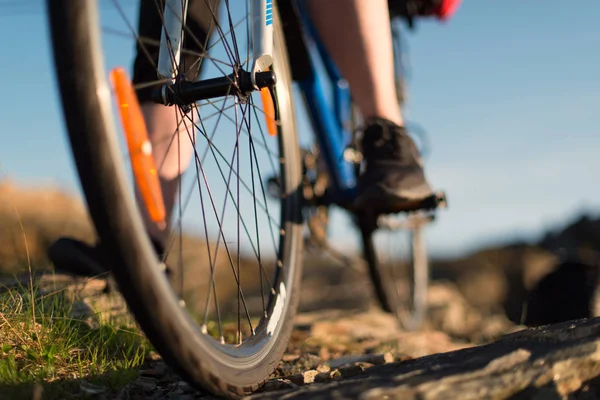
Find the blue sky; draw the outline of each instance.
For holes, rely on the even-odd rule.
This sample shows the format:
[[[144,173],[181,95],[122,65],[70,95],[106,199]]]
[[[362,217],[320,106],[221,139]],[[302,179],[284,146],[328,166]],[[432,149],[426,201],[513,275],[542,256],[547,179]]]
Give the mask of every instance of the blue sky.
[[[575,8],[557,0],[538,2],[518,0],[492,1],[472,1],[466,0],[450,22],[443,24],[432,21],[420,22],[416,32],[405,35],[411,63],[409,119],[426,127],[433,149],[425,168],[434,185],[447,191],[451,206],[428,231],[428,244],[435,253],[459,254],[486,243],[518,237],[534,238],[548,228],[564,222],[584,209],[596,213],[600,208],[600,187],[596,175],[600,169],[600,125],[598,118],[600,107],[600,1],[580,0]],[[0,27],[2,60],[3,93],[0,97],[0,163],[4,172],[12,179],[29,185],[52,184],[77,193],[78,185],[66,143],[51,63],[47,28],[41,0],[25,1],[28,6],[9,8],[0,0]],[[121,57],[131,53],[131,45],[120,40],[113,51]],[[134,12],[136,1],[125,1],[127,11]],[[339,222],[334,230],[342,238],[343,225]],[[112,41],[105,44],[112,51]]]

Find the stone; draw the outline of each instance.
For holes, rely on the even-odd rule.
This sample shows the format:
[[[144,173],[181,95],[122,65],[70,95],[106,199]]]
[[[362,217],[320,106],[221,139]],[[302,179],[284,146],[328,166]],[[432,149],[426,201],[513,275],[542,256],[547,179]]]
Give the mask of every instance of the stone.
[[[352,366],[351,366],[340,368],[339,371],[343,379],[353,377],[359,375],[363,372],[363,370],[360,366],[356,365]]]
[[[317,366],[316,370],[321,373],[325,373],[330,372],[331,368],[330,365],[326,364],[322,364],[318,366]]]
[[[407,399],[416,398],[429,400],[458,398],[463,399],[493,398],[498,399],[511,398],[560,399],[564,398],[583,399],[592,399],[600,388],[600,317],[567,322],[559,324],[527,329],[506,335],[491,343],[423,357],[401,362],[395,362],[374,366],[361,376],[356,365],[356,371],[342,368],[330,372],[331,382],[308,385],[296,389],[254,395],[249,399],[298,399],[325,398],[370,400],[386,398],[393,399]]]
[[[303,383],[305,384],[309,384],[314,382],[315,378],[319,373],[319,371],[315,370],[311,370],[307,371],[302,374],[303,378]]]
[[[300,355],[296,354],[284,354],[282,358],[282,361],[285,362],[292,362],[298,360],[300,357]]]

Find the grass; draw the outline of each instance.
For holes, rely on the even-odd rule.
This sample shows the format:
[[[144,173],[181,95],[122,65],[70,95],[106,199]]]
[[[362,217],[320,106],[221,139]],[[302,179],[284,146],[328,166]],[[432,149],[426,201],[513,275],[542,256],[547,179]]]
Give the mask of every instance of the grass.
[[[112,390],[117,390],[137,377],[137,370],[145,361],[152,348],[144,337],[121,318],[103,319],[101,324],[91,324],[95,316],[89,316],[85,320],[74,316],[76,296],[67,289],[46,293],[32,280],[33,284],[4,290],[0,295],[0,393],[11,398],[30,398],[34,387],[41,384],[44,389],[44,398],[80,398],[73,388],[82,389],[81,381]]]
[[[12,190],[10,184],[0,181],[3,206],[0,211],[0,237],[6,245],[1,248],[0,268],[6,272],[26,271],[27,279],[16,285],[0,286],[0,399],[72,399],[87,398],[98,392],[116,391],[137,378],[141,366],[145,363],[152,348],[128,314],[116,315],[108,313],[96,314],[94,309],[102,309],[91,304],[89,295],[85,295],[69,284],[58,284],[50,277],[54,285],[42,284],[34,275],[35,267],[49,265],[46,253],[47,245],[66,233],[82,238],[93,237],[93,229],[84,207],[67,196],[41,191],[29,193]],[[0,178],[6,177],[0,164]],[[40,198],[47,200],[40,208]]]

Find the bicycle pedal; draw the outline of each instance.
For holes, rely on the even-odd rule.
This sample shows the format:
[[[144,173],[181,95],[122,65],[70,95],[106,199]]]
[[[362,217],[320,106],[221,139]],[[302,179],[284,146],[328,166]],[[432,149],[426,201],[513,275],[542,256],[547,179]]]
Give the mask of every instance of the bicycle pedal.
[[[377,218],[376,225],[377,229],[384,230],[416,229],[417,228],[425,225],[435,220],[435,213],[419,212],[406,215],[393,214],[381,215]]]
[[[419,200],[409,201],[401,204],[395,209],[385,212],[380,213],[379,215],[395,215],[399,214],[410,215],[417,213],[428,212],[433,212],[438,209],[443,209],[448,208],[446,195],[442,190],[426,198]]]

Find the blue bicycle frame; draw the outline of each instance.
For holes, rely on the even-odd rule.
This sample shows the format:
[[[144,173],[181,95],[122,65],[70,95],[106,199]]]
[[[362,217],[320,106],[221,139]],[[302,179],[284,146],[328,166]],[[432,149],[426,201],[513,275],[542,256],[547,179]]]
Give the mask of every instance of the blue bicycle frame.
[[[330,187],[324,202],[329,204],[346,205],[354,198],[356,187],[356,180],[355,165],[345,159],[344,154],[352,139],[351,124],[351,98],[348,84],[342,77],[318,36],[316,30],[309,17],[307,8],[303,1],[297,1],[305,33],[305,38],[310,56],[309,61],[311,71],[306,78],[298,82],[300,88],[304,96],[321,154],[326,164],[330,180]]]

